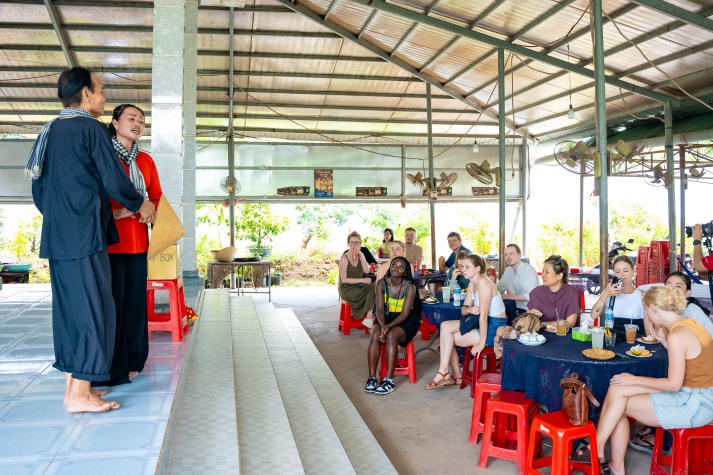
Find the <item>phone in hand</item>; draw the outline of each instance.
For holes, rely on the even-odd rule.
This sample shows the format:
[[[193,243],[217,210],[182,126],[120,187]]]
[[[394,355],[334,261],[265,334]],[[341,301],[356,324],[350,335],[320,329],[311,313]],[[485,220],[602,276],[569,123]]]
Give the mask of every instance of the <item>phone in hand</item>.
[[[619,287],[621,286],[622,279],[619,277],[614,276],[612,280],[612,286]]]

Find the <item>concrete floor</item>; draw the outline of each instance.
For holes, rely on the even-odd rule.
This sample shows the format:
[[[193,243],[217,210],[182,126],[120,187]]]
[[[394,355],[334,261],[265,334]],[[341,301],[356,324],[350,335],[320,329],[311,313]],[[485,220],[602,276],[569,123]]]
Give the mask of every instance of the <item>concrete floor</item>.
[[[427,391],[423,388],[434,376],[438,368],[438,355],[430,351],[424,351],[417,356],[418,383],[410,385],[406,376],[395,376],[396,391],[388,396],[377,396],[364,393],[363,386],[367,377],[366,356],[368,336],[361,332],[353,331],[348,337],[337,331],[339,301],[336,287],[317,287],[303,288],[277,287],[272,290],[275,307],[291,307],[357,409],[401,474],[416,474],[491,473],[514,474],[518,472],[514,462],[490,458],[487,470],[477,467],[480,446],[467,443],[473,402],[467,389],[447,388]],[[629,449],[626,465],[629,474],[649,474],[650,455]],[[416,350],[428,344],[417,335],[415,340]]]

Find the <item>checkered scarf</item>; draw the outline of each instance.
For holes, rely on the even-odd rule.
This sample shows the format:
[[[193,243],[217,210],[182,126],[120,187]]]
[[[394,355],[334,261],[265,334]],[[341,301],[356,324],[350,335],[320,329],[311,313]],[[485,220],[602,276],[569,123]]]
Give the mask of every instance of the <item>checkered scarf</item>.
[[[112,144],[116,153],[121,160],[129,166],[130,179],[138,193],[148,199],[145,182],[142,174],[136,162],[136,159],[139,151],[136,142],[132,143],[131,149],[127,151],[121,142],[119,142],[116,136],[112,136]]]
[[[28,179],[37,180],[41,175],[46,155],[46,148],[48,136],[52,125],[59,119],[79,116],[94,119],[94,117],[86,110],[75,108],[63,108],[60,112],[58,117],[53,119],[43,126],[33,146],[25,168],[25,174]]]

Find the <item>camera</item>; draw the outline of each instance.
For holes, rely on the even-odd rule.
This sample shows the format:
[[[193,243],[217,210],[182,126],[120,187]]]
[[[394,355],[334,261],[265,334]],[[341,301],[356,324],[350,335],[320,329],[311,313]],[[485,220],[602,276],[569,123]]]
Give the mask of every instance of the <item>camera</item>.
[[[702,233],[704,237],[712,237],[713,235],[713,221],[710,221],[712,222],[702,224]],[[685,228],[686,236],[690,238],[691,236],[692,238],[692,226],[686,226]]]

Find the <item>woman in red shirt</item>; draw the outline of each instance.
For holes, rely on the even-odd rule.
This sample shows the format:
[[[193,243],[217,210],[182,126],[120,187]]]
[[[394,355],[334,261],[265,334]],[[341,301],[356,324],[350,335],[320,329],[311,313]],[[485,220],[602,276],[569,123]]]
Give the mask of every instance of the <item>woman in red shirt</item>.
[[[148,226],[139,221],[137,216],[118,203],[112,200],[114,220],[119,233],[119,242],[108,247],[112,272],[112,287],[116,308],[117,324],[115,346],[110,373],[110,380],[102,384],[109,385],[116,385],[130,382],[130,378],[142,371],[148,355],[148,331],[146,301]],[[113,110],[112,120],[108,130],[116,154],[138,192],[150,200],[157,207],[162,191],[155,163],[149,154],[139,150],[137,144],[144,130],[144,113],[139,107],[129,104],[122,104]]]

